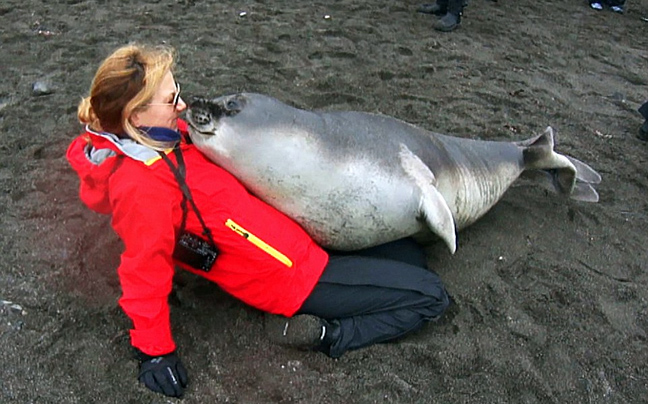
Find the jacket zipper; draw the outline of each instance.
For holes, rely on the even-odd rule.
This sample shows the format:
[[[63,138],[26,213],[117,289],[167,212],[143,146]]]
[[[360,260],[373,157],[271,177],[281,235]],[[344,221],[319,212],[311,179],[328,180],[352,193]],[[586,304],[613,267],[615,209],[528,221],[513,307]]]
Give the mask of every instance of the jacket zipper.
[[[265,252],[282,263],[288,267],[292,267],[293,265],[292,261],[287,257],[283,254],[272,247],[239,225],[231,219],[227,219],[225,225],[238,234],[244,237],[251,243]]]

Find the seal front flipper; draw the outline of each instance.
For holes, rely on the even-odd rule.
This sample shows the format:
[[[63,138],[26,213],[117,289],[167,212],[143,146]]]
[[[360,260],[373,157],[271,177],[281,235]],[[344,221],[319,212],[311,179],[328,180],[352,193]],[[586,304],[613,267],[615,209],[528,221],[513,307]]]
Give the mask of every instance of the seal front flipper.
[[[456,230],[454,220],[451,211],[443,197],[436,187],[436,178],[429,168],[413,153],[404,144],[400,144],[400,150],[399,154],[401,165],[405,172],[409,175],[420,191],[419,212],[420,217],[425,220],[430,229],[444,241],[453,255],[456,250]]]

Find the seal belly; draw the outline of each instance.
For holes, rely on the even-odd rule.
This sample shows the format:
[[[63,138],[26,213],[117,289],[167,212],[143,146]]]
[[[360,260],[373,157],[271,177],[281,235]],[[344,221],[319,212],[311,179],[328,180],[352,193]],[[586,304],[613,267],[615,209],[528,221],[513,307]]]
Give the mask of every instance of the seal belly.
[[[421,229],[422,225],[416,218],[415,189],[406,177],[397,178],[372,164],[357,160],[338,160],[332,165],[330,161],[321,158],[322,154],[315,151],[302,150],[310,156],[297,164],[280,164],[278,168],[275,161],[268,161],[266,165],[257,165],[231,168],[251,192],[300,223],[319,244],[333,249],[350,250],[372,246],[407,236]],[[263,167],[259,171],[254,168]]]

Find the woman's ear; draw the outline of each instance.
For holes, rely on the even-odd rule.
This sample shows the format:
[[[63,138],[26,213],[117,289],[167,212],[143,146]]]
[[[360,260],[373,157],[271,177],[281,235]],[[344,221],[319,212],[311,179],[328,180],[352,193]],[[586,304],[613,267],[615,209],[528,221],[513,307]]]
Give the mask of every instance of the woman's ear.
[[[139,127],[141,122],[139,112],[133,112],[130,117],[129,120],[134,127]]]

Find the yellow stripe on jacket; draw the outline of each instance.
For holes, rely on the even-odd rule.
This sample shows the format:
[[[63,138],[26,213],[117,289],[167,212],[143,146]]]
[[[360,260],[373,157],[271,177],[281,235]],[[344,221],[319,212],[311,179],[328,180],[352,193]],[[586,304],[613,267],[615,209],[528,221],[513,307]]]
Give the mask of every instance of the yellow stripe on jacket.
[[[291,260],[283,254],[272,247],[242,227],[232,220],[228,219],[225,224],[228,227],[268,254],[276,259],[288,267],[292,267],[293,264]]]

